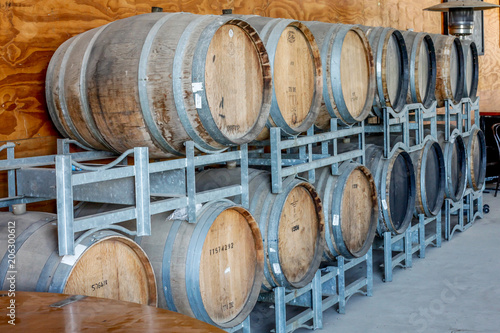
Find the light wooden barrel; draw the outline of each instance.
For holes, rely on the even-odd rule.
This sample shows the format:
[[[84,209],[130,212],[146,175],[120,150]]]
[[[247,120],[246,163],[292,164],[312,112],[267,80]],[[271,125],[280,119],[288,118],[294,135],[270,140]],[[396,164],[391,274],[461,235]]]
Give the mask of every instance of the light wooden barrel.
[[[377,191],[374,178],[368,168],[357,163],[346,162],[339,166],[339,175],[331,175],[331,167],[325,167],[317,170],[315,186],[322,200],[323,206],[323,213],[325,220],[325,237],[326,243],[324,257],[329,261],[333,261],[339,254],[348,259],[358,258],[366,254],[373,242],[377,227],[378,219],[378,208]]]
[[[407,96],[407,103],[421,103],[425,108],[429,108],[435,100],[436,74],[436,57],[434,44],[430,35],[426,33],[420,32],[404,31],[402,34],[405,40],[409,59],[409,88]]]
[[[371,46],[375,63],[376,83],[376,92],[373,105],[376,107],[375,111],[383,107],[392,107],[396,113],[401,111],[406,103],[409,81],[409,76],[408,55],[404,39],[401,32],[392,28],[376,27],[359,26],[367,35]]]
[[[364,120],[370,113],[375,93],[375,67],[371,48],[368,39],[363,31],[358,27],[351,25],[322,23],[324,22],[303,22],[313,33],[321,53],[323,72],[323,100],[320,113],[315,124],[319,129],[329,129],[330,118],[338,118],[347,124],[353,124]]]
[[[446,180],[445,161],[443,156],[443,152],[438,142],[434,139],[429,137],[422,148],[416,151],[410,153],[414,166],[416,177],[416,199],[415,210],[416,214],[423,214],[428,217],[436,216],[440,211],[444,200],[445,192]]]
[[[467,187],[471,188],[475,191],[482,190],[485,181],[486,167],[486,146],[484,133],[474,124],[469,135],[464,137],[467,149]]]
[[[268,139],[269,135],[268,127],[280,127],[286,134],[295,135],[308,130],[314,123],[319,113],[322,97],[323,76],[320,53],[315,39],[310,30],[301,22],[288,19],[271,18],[252,15],[235,17],[248,22],[259,34],[265,44],[269,57],[273,80],[271,110],[266,129],[259,135],[258,140]]]
[[[202,16],[185,13],[150,13],[119,20],[76,36],[62,44],[52,58],[47,72],[46,85],[47,104],[52,120],[62,134],[92,148],[122,152],[134,147],[149,147],[150,157],[167,157],[184,154],[184,141],[192,140],[203,150],[212,151],[253,141],[263,129],[269,114],[272,92],[271,70],[266,50],[258,34],[248,23],[230,17],[206,15]]]
[[[405,151],[401,149],[397,149],[392,156],[387,159],[383,158],[383,148],[376,145],[366,145],[365,164],[373,174],[377,188],[379,208],[379,223],[377,229],[378,235],[382,237],[385,232],[390,232],[395,235],[405,232],[411,222],[415,206],[416,185],[415,180],[415,173],[412,160],[409,154]]]
[[[16,247],[15,263],[16,277],[16,291],[36,291],[86,295],[126,301],[156,306],[157,300],[155,277],[150,261],[142,249],[130,239],[113,231],[105,230],[82,236],[76,246],[74,256],[59,256],[57,250],[57,215],[38,212],[28,212],[22,215],[15,215],[3,211],[0,215],[0,249],[3,254],[0,264],[0,279],[3,290],[9,290],[8,274],[12,248],[8,248],[12,241],[9,231],[9,226],[15,225]]]
[[[268,172],[250,169],[249,176],[250,211],[258,223],[264,243],[264,256],[265,260],[264,271],[265,280],[262,286],[262,291],[268,291],[275,286],[283,286],[289,288],[300,288],[311,282],[320,264],[324,248],[324,221],[321,201],[318,194],[312,185],[307,182],[290,177],[283,185],[283,191],[278,194],[271,193],[271,178]],[[240,169],[215,169],[201,172],[196,178],[197,190],[202,191],[240,183]],[[235,201],[240,199],[235,197]]]
[[[461,200],[466,186],[467,178],[467,162],[466,149],[463,137],[457,130],[452,132],[448,141],[445,140],[445,136],[443,131],[439,131],[437,138],[442,150],[445,164],[446,176],[445,197],[457,202]]]
[[[469,97],[474,103],[478,98],[477,94],[479,74],[479,57],[477,48],[476,44],[472,41],[465,40],[461,40],[464,58],[464,97]]]
[[[233,327],[244,321],[256,304],[263,278],[263,245],[258,226],[251,214],[245,209],[227,200],[222,200],[206,204],[198,211],[197,222],[192,224],[184,220],[166,220],[167,214],[153,215],[151,236],[135,238],[137,242],[143,248],[151,259],[156,274],[158,289],[158,306],[187,315],[220,327]]]
[[[463,51],[460,39],[456,37],[437,34],[431,34],[434,43],[436,54],[437,70],[436,89],[435,94],[437,102],[437,106],[441,107],[445,106],[445,101],[450,100],[454,103],[459,103],[464,95],[464,58]]]

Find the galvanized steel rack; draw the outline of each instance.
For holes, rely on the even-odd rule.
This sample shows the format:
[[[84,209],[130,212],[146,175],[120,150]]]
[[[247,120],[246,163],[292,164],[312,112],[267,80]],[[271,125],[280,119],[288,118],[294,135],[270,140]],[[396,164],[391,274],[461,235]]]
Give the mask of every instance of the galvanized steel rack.
[[[317,271],[311,283],[301,289],[289,290],[284,287],[275,287],[272,292],[262,294],[258,297],[260,302],[274,303],[275,319],[275,333],[285,333],[292,332],[298,328],[317,329],[323,328],[322,313],[338,304],[338,313],[345,314],[346,303],[352,296],[358,293],[368,296],[372,296],[373,282],[373,273],[372,248],[366,254],[358,259],[348,260],[341,256],[337,257],[337,262],[334,264],[321,269]],[[346,272],[362,263],[366,263],[366,276],[360,278],[346,285]],[[287,320],[286,317],[286,306],[296,306],[305,308],[302,312]],[[312,325],[305,324],[312,320]]]
[[[113,224],[129,220],[137,219],[137,236],[145,236],[151,234],[150,216],[156,214],[184,207],[186,219],[192,223],[196,222],[196,206],[214,200],[239,195],[243,206],[248,209],[248,161],[247,146],[243,145],[237,150],[208,155],[195,156],[195,143],[186,141],[186,158],[150,163],[147,148],[140,147],[129,150],[107,165],[88,165],[81,162],[114,157],[110,153],[91,150],[71,140],[58,140],[58,154],[54,155],[15,159],[14,154],[14,145],[10,143],[0,147],[0,151],[7,148],[7,159],[0,161],[0,170],[8,170],[9,197],[0,200],[0,207],[6,207],[15,204],[57,199],[59,255],[73,255],[75,245],[74,234],[81,231],[90,233],[103,228],[114,229],[131,234],[127,229]],[[241,184],[204,192],[196,193],[195,186],[195,168],[203,165],[227,163],[234,160],[241,164]],[[73,200],[127,205],[127,207],[109,212],[76,218],[74,216]],[[88,151],[78,153],[70,153],[69,144],[74,144]],[[125,165],[128,155],[133,155],[134,166]]]
[[[252,143],[258,148],[250,150],[249,155],[249,165],[270,167],[272,182],[272,193],[280,193],[282,190],[282,182],[284,178],[293,175],[297,175],[301,173],[308,172],[308,179],[310,183],[315,183],[315,169],[331,165],[333,174],[337,174],[339,162],[358,159],[362,162],[364,161],[364,124],[361,123],[348,127],[341,125],[340,120],[333,118],[330,121],[330,130],[325,132],[315,133],[314,125],[307,131],[307,135],[301,136],[282,138],[282,130],[279,128],[270,128],[270,141]],[[358,149],[338,154],[337,145],[339,139],[347,138],[353,136],[358,136]],[[270,153],[265,153],[263,147],[270,146]],[[314,153],[313,148],[320,147],[321,153]],[[286,149],[285,153],[281,152]]]
[[[445,199],[444,205],[445,227],[445,239],[450,240],[456,231],[463,232],[468,229],[477,218],[483,218],[483,209],[482,190],[476,192],[469,188],[464,191],[462,200],[455,202],[449,199]],[[460,103],[454,104],[449,100],[445,101],[445,115],[438,115],[438,121],[444,121],[445,127],[445,139],[448,141],[453,131],[451,125],[455,125],[455,131],[465,136],[470,135],[473,125],[472,121],[474,120],[474,124],[479,124],[479,97],[474,102],[469,98],[463,98]],[[451,220],[453,215],[457,215],[457,224],[451,228]]]
[[[260,302],[274,303],[275,319],[275,333],[285,333],[292,332],[298,328],[319,329],[323,328],[322,319],[322,287],[321,271],[318,270],[313,279],[309,284],[302,288],[293,290],[288,290],[284,287],[275,287],[272,292],[266,293],[262,293],[258,296]],[[287,320],[286,315],[286,305],[304,307],[305,309],[293,317]],[[312,327],[305,324],[312,319]],[[332,276],[334,280],[336,275]]]
[[[384,158],[389,158],[398,147],[407,147],[408,152],[420,149],[425,137],[424,132],[425,123],[427,120],[430,124],[431,135],[436,138],[437,132],[436,101],[429,108],[425,108],[421,103],[407,104],[398,114],[391,107],[385,107],[375,113],[381,115],[380,122],[382,123],[374,125],[365,124],[365,133],[383,133],[384,137]],[[391,133],[401,133],[402,137],[402,142],[392,146],[391,143]],[[412,145],[410,141],[411,135],[410,131],[414,131],[414,135],[416,144]]]
[[[437,116],[436,107],[437,103],[435,100],[430,107],[426,109],[421,103],[407,104],[398,114],[391,107],[385,107],[380,110],[375,110],[375,114],[381,115],[380,120],[381,123],[377,125],[365,125],[365,133],[383,133],[384,137],[384,158],[389,158],[398,149],[402,149],[409,153],[421,149],[429,138],[425,136],[425,125],[427,121],[430,127],[431,137],[437,138]],[[439,223],[439,237],[437,232],[425,239],[425,226],[438,217],[428,219],[422,214],[418,214],[418,224],[409,227],[404,233],[398,235],[394,235],[390,232],[385,232],[382,241],[376,244],[374,248],[382,247],[384,251],[384,282],[388,282],[392,281],[394,268],[399,266],[403,268],[407,268],[412,267],[412,257],[414,253],[419,252],[421,257],[425,257],[425,247],[429,245],[434,241],[437,247],[441,245],[441,227]],[[401,133],[402,141],[391,146],[391,133]],[[416,238],[418,246],[412,246]],[[393,257],[393,252],[400,252],[395,255]],[[411,140],[414,137],[413,145]]]

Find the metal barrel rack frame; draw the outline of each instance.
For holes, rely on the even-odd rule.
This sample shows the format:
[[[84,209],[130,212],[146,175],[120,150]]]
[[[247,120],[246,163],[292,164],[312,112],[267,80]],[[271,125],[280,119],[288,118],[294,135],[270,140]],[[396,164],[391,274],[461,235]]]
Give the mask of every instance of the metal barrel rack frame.
[[[364,256],[352,260],[348,260],[341,256],[338,257],[336,263],[325,267],[317,271],[313,280],[306,286],[299,289],[289,290],[284,287],[276,287],[270,292],[259,295],[259,301],[274,304],[276,333],[288,333],[300,328],[315,329],[319,329],[323,328],[323,312],[337,305],[338,307],[337,311],[341,314],[345,314],[346,302],[355,294],[360,293],[367,296],[372,296],[373,280],[372,250],[370,249]],[[346,272],[365,262],[366,264],[366,275],[354,281],[346,284]],[[286,310],[287,306],[293,306],[305,308],[288,320],[286,317]],[[312,325],[305,324],[312,320]]]
[[[444,206],[444,236],[447,241],[451,240],[455,232],[459,231],[463,232],[471,227],[476,218],[483,218],[483,204],[482,193],[483,188],[477,191],[470,188],[465,189],[462,199],[456,202],[448,198],[445,199]],[[438,115],[438,120],[443,121],[445,125],[445,137],[448,141],[455,130],[465,137],[469,136],[473,128],[473,124],[479,124],[479,97],[474,102],[469,98],[463,98],[460,103],[454,104],[449,100],[445,101],[445,115]],[[457,223],[452,226],[452,216],[457,216]]]
[[[8,149],[8,159],[0,161],[0,169],[9,171],[9,197],[0,200],[0,207],[5,207],[20,203],[28,203],[53,199],[57,199],[59,255],[74,255],[74,234],[81,231],[95,232],[100,229],[117,229],[126,232],[124,228],[114,224],[133,219],[137,220],[137,236],[145,236],[151,234],[150,216],[156,214],[185,207],[188,222],[196,222],[196,205],[222,198],[240,195],[243,207],[248,208],[248,179],[247,146],[243,145],[240,150],[230,151],[217,154],[194,156],[195,143],[186,141],[186,158],[149,163],[147,148],[136,148],[126,152],[109,164],[103,165],[89,165],[82,162],[113,157],[110,153],[89,150],[79,153],[69,153],[69,144],[75,144],[82,148],[86,148],[70,140],[58,140],[58,155],[24,158],[14,158],[14,145],[6,144],[1,149]],[[209,164],[224,163],[237,160],[241,165],[241,184],[204,192],[195,193],[195,168]],[[73,200],[127,205],[127,207],[109,212],[75,218],[74,213]],[[134,165],[125,165],[128,155],[133,155]],[[157,199],[151,202],[151,196]]]
[[[365,133],[383,133],[384,158],[389,159],[398,148],[410,153],[420,150],[430,138],[425,136],[425,124],[430,125],[430,136],[435,139],[437,135],[437,121],[436,102],[433,102],[428,109],[419,103],[406,104],[400,112],[396,112],[390,107],[384,107],[376,112],[380,116],[380,124],[372,125],[365,125]],[[395,234],[389,231],[384,232],[382,239],[374,244],[374,249],[383,247],[384,255],[384,282],[392,281],[394,268],[399,266],[405,268],[412,267],[412,255],[418,251],[421,258],[425,257],[425,247],[432,244],[441,247],[441,221],[439,212],[436,216],[427,217],[423,214],[416,214],[417,222],[412,224],[402,234]],[[435,231],[426,237],[426,225],[436,220]],[[401,141],[391,146],[391,134],[397,134],[401,135]]]
[[[270,128],[270,141],[256,143],[255,149],[249,150],[249,165],[270,168],[272,181],[272,193],[281,193],[283,179],[292,175],[297,175],[307,172],[309,182],[314,183],[315,179],[315,169],[327,166],[331,166],[333,175],[337,173],[339,163],[346,161],[360,159],[362,164],[364,157],[364,124],[360,123],[352,126],[342,126],[338,119],[332,118],[330,121],[330,131],[315,133],[314,125],[308,130],[306,135],[291,137],[282,137],[282,130],[279,128]],[[358,149],[346,152],[338,153],[337,148],[338,140],[350,137],[358,136]],[[264,146],[270,146],[270,153],[264,153]],[[316,147],[320,147],[321,152],[319,154],[314,152]]]

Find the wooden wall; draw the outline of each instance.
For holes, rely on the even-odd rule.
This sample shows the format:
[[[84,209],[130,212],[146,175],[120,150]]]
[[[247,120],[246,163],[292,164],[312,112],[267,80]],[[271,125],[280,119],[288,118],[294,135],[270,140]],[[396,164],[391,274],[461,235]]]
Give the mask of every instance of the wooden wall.
[[[205,14],[219,14],[224,8],[232,8],[236,14],[253,14],[294,19],[390,26],[401,29],[411,28],[417,31],[441,33],[441,15],[437,13],[423,12],[422,9],[435,4],[437,0],[374,0],[229,0],[225,1],[207,0],[162,1],[158,0],[0,0],[0,145],[7,141],[15,141],[18,145],[17,156],[30,156],[42,154],[55,153],[56,132],[46,110],[44,92],[44,79],[50,58],[59,45],[72,36],[114,20],[148,12],[152,6],[164,7],[164,11],[183,11]],[[500,113],[500,91],[499,14],[497,10],[491,10],[485,13],[486,56],[481,57],[480,95],[482,99],[481,110]],[[0,158],[4,158],[6,153],[0,153]]]

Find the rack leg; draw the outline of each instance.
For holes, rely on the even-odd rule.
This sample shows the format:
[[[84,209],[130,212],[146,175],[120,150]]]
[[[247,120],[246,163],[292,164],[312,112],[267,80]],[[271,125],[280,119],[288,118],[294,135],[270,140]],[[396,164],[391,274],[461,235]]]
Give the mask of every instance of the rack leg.
[[[58,241],[59,255],[74,255],[74,226],[73,203],[72,172],[71,155],[57,155],[55,159],[56,165],[56,179],[57,201],[57,207],[58,223],[57,227],[58,231]]]
[[[392,250],[391,237],[391,233],[389,232],[385,232],[384,235],[384,282],[391,282],[392,280]]]
[[[420,246],[419,257],[421,258],[425,258],[425,219],[423,214],[419,214],[419,240]]]
[[[451,224],[451,216],[450,209],[451,211],[450,205],[451,205],[448,199],[446,199],[445,202],[445,238],[448,242],[450,239],[451,234],[450,236],[451,230],[450,232]]]
[[[442,237],[441,218],[441,211],[440,211],[437,216],[436,219],[436,247],[440,248],[442,243]]]
[[[410,225],[405,232],[405,257],[406,255],[405,262],[405,267],[410,268],[408,267],[412,267],[413,246],[413,233]]]
[[[314,278],[312,282],[313,283],[312,290],[313,317],[313,326],[315,330],[323,328],[322,317],[323,312],[322,305],[322,294],[321,273],[319,269],[316,273]]]
[[[338,313],[343,314],[345,314],[346,299],[345,292],[345,286],[346,288],[345,279],[344,258],[345,257],[339,256],[338,259],[338,266],[339,272],[338,276],[339,294],[339,306]]]
[[[373,260],[372,249],[371,247],[366,255],[367,277],[367,296],[372,296],[373,294]]]
[[[275,307],[275,321],[276,333],[286,333],[286,315],[285,292],[285,287],[274,287]]]

